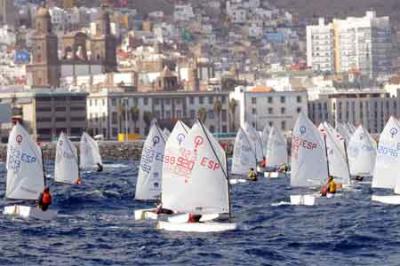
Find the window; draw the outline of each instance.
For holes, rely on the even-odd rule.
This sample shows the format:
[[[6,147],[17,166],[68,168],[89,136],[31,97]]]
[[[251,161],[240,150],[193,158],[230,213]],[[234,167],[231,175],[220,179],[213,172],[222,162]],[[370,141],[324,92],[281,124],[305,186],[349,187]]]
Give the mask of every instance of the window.
[[[112,106],[116,106],[116,99],[114,98],[111,99],[111,104]]]
[[[159,99],[154,99],[153,102],[154,105],[159,105]]]
[[[117,112],[112,112],[112,117],[111,121],[113,121],[110,123],[114,124],[118,124],[117,123],[118,118],[116,117],[118,117]]]
[[[176,113],[176,117],[178,118],[182,118],[182,111],[181,110],[177,110]]]
[[[195,119],[195,110],[190,110],[190,117],[191,119]]]
[[[215,128],[212,124],[210,127],[210,132],[213,133],[215,132]]]
[[[209,96],[208,99],[209,104],[212,104],[213,102],[213,97],[211,96]]]
[[[269,123],[270,128],[271,127],[273,126],[273,122],[271,120]]]
[[[256,109],[254,108],[252,108],[252,114],[256,114]]]
[[[164,101],[165,105],[169,105],[170,103],[170,99],[164,99]]]
[[[226,103],[226,96],[222,96],[221,98],[221,102],[222,104]]]
[[[225,121],[223,122],[227,121],[227,110],[222,110],[221,117],[222,115],[222,121]]]
[[[209,119],[214,119],[214,111],[213,110],[209,110],[207,116]]]
[[[286,121],[281,121],[281,128],[282,130],[286,130]]]
[[[286,112],[286,111],[285,107],[282,107],[281,110],[281,114],[285,114]]]
[[[56,117],[55,121],[58,122],[65,122],[66,121],[66,117]]]
[[[170,111],[166,111],[165,114],[165,118],[171,118],[171,112]]]
[[[301,113],[302,109],[301,111],[301,107],[298,107],[297,109],[297,113]]]
[[[118,128],[112,128],[112,137],[116,137],[118,134]]]
[[[148,105],[148,98],[146,97],[143,99],[144,105]]]
[[[161,116],[161,115],[160,111],[155,111],[154,113],[156,118],[158,118],[158,120]]]
[[[253,96],[251,102],[252,100],[252,104],[256,104],[256,98],[254,97]]]
[[[86,100],[86,96],[71,96],[71,101],[85,101]]]
[[[50,135],[51,133],[51,129],[45,128],[40,128],[42,129],[38,129],[37,132],[39,136],[42,135]]]
[[[190,104],[194,104],[194,97],[190,96],[189,101]]]
[[[76,107],[73,106],[69,108],[71,109],[69,110],[74,111],[86,111],[86,107],[82,106],[74,106]]]
[[[286,100],[284,96],[281,96],[280,98],[280,102],[283,103],[285,103],[285,99]]]
[[[302,97],[301,96],[297,96],[297,103],[301,103],[302,101]]]
[[[273,103],[273,97],[269,96],[268,99],[268,103]]]
[[[70,121],[79,122],[83,121],[86,119],[83,117],[71,117]],[[96,121],[97,123],[97,119],[98,119],[96,116]]]
[[[55,107],[55,111],[63,112],[66,111],[66,107]]]
[[[227,132],[227,127],[228,126],[224,125],[222,127],[222,132],[225,132],[223,133]]]
[[[37,120],[37,122],[51,122],[51,117],[38,117]]]
[[[199,103],[202,104],[204,103],[204,98],[205,97],[201,96],[199,98]]]
[[[51,112],[51,107],[40,107],[36,108],[36,111],[39,112]]]
[[[269,107],[268,110],[268,114],[273,114],[273,108]]]
[[[81,135],[82,133],[82,128],[71,128],[71,135]]]

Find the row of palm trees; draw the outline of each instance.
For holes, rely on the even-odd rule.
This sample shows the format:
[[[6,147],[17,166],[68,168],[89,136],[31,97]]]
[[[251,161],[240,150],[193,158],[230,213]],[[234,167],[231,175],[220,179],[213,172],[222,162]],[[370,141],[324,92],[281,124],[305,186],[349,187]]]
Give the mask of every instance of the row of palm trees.
[[[134,131],[136,131],[136,126],[139,119],[140,111],[138,106],[133,106],[127,110],[125,104],[119,104],[117,109],[118,113],[118,118],[119,132],[123,132],[123,122],[132,121],[134,125]],[[229,103],[229,108],[231,119],[230,118],[232,131],[236,131],[235,118],[235,114],[237,106],[237,102],[235,99],[231,99]],[[217,115],[218,125],[218,131],[221,132],[221,121],[222,103],[218,98],[213,105],[213,112]],[[147,130],[148,129],[154,116],[153,112],[147,111],[143,111],[143,119],[146,125]],[[198,109],[197,114],[198,119],[204,123],[207,118],[207,109],[203,107]]]

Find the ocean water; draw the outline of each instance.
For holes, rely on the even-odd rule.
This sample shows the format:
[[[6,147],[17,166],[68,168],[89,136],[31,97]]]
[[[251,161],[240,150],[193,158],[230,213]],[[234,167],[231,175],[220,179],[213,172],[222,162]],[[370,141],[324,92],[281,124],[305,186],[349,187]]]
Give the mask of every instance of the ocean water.
[[[239,230],[222,233],[184,233],[157,231],[154,221],[133,221],[133,211],[138,208],[144,208],[152,205],[133,201],[138,162],[107,162],[103,173],[84,173],[82,186],[74,187],[50,184],[54,200],[53,209],[59,210],[59,216],[54,221],[48,222],[10,218],[0,214],[0,265],[7,265],[202,265],[400,265],[400,207],[379,205],[370,201],[371,190],[369,183],[359,184],[352,189],[333,199],[319,201],[317,207],[297,207],[286,205],[292,190],[288,187],[289,179],[279,179],[273,180],[262,178],[257,182],[234,185],[232,189],[233,213],[235,222],[240,224]],[[0,207],[4,207],[5,175],[5,165],[0,163]],[[53,169],[52,162],[48,162],[46,167],[51,175]]]

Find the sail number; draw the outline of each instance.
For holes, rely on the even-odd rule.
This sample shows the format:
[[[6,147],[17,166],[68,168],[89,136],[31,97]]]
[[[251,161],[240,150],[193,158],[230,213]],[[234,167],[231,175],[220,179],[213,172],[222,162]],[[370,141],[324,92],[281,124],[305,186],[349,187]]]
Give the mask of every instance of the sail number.
[[[200,165],[204,167],[206,167],[214,171],[220,168],[220,164],[217,162],[206,157],[203,157],[200,162]]]

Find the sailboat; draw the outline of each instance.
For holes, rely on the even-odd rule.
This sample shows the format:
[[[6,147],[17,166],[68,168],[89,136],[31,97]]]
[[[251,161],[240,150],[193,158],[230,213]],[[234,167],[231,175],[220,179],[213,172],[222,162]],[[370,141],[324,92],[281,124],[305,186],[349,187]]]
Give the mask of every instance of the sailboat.
[[[349,144],[347,148],[351,176],[371,176],[373,175],[376,157],[376,149],[377,145],[375,141],[361,124],[354,133],[350,139]]]
[[[291,187],[313,188],[317,188],[321,187],[328,177],[328,164],[324,142],[319,131],[303,112],[297,118],[293,131],[291,151],[291,177],[290,181]],[[291,204],[296,205],[314,205],[316,196],[311,194],[304,195],[291,195],[290,198]]]
[[[347,126],[344,125],[346,124],[338,123],[336,129],[337,132],[345,139],[346,143],[350,143],[349,142],[352,135],[352,133],[348,130]]]
[[[267,170],[264,174],[265,177],[276,178],[280,177],[284,177],[287,175],[284,173],[280,173],[277,169],[283,164],[287,164],[288,162],[287,145],[287,141],[280,130],[273,126],[270,131],[268,139],[268,143],[266,156],[267,166]],[[270,169],[274,171],[267,171]]]
[[[76,184],[80,178],[80,173],[78,165],[78,156],[76,147],[73,144],[63,132],[61,132],[57,144],[56,148],[55,163],[55,170],[54,178],[55,182],[63,183],[68,184]]]
[[[337,182],[345,186],[350,186],[350,172],[349,168],[345,142],[344,138],[330,125],[326,122],[320,124],[319,129],[322,134],[324,138],[329,168],[329,175],[334,177]]]
[[[80,168],[88,170],[89,169],[97,168],[98,173],[99,172],[103,170],[103,166],[102,161],[97,142],[90,136],[85,132],[83,132],[80,142]]]
[[[246,134],[242,128],[239,128],[237,135],[236,135],[232,160],[232,164],[231,173],[233,175],[247,176],[247,174],[250,168],[256,169],[257,165],[256,155],[252,145]],[[246,182],[246,179],[241,178],[237,179],[231,179],[230,180],[231,184],[242,183]]]
[[[245,122],[244,130],[248,137],[256,154],[257,163],[263,160],[264,156],[263,145],[260,135],[253,126],[252,127],[249,123]],[[260,170],[261,173],[264,169],[258,169],[257,169],[257,171]]]
[[[154,201],[160,198],[161,190],[162,167],[166,142],[163,133],[155,121],[151,126],[149,133],[144,143],[139,168],[139,172],[137,180],[135,195],[135,200]],[[142,210],[135,210],[135,220],[145,219],[146,214],[149,216],[156,211],[153,209],[146,209]],[[151,218],[153,217],[146,217]]]
[[[163,176],[162,197],[162,202],[164,207],[182,213],[189,213],[202,215],[209,214],[224,214],[231,213],[229,181],[227,170],[226,156],[223,149],[209,131],[204,126],[199,120],[193,126],[179,149],[166,150],[165,157],[169,159],[164,162],[169,170],[168,174]],[[207,222],[199,223],[188,223],[187,220],[173,221],[171,220],[158,222],[157,228],[169,231],[200,232],[218,232],[237,229],[237,225],[233,223]]]
[[[400,204],[400,156],[399,152],[400,140],[400,125],[398,120],[391,116],[380,136],[378,147],[374,172],[372,183],[372,188],[380,188],[394,190],[395,195],[387,195],[383,196],[379,195],[372,195],[372,200],[388,204]]]
[[[38,201],[40,194],[45,189],[45,180],[43,164],[42,153],[38,145],[32,141],[31,137],[25,129],[18,122],[12,129],[9,136],[7,150],[7,158],[6,167],[7,171],[6,190],[6,199],[14,200],[33,201]],[[3,214],[25,218],[33,218],[45,220],[51,220],[56,216],[57,212],[52,210],[43,211],[37,207],[28,206],[20,204],[13,204],[4,208]]]

